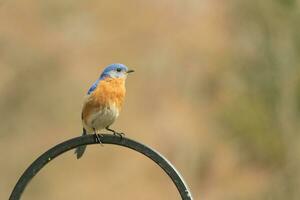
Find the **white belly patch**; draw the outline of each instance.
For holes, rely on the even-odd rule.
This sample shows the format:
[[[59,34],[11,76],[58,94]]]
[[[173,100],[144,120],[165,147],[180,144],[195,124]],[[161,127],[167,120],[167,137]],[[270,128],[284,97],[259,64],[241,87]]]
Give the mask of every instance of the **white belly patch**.
[[[91,115],[88,119],[87,122],[87,124],[84,124],[85,129],[89,132],[93,132],[93,128],[94,129],[97,131],[99,131],[111,125],[115,121],[119,114],[119,112],[116,106],[114,105],[110,105],[112,106],[99,110],[99,111],[92,114]]]

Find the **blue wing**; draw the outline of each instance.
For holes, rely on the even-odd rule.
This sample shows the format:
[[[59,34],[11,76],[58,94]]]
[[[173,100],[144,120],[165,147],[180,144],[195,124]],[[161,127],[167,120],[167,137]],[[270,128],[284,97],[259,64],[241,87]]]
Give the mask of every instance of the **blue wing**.
[[[99,83],[99,78],[90,88],[87,93],[88,95],[92,93],[97,87]]]

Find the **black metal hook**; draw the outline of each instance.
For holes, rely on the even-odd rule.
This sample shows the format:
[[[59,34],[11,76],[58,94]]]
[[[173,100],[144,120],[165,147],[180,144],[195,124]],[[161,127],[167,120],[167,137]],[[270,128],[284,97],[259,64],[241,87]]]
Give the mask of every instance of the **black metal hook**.
[[[34,161],[26,170],[22,175],[15,186],[10,196],[9,200],[19,200],[23,192],[27,185],[30,181],[45,165],[56,157],[65,152],[80,146],[84,145],[97,144],[97,141],[95,135],[85,135],[68,140],[57,145],[47,151]],[[112,144],[127,147],[143,154],[152,160],[160,166],[168,175],[172,180],[180,194],[182,200],[193,200],[191,193],[189,190],[187,185],[184,181],[180,174],[171,163],[158,152],[136,141],[124,137],[123,136],[121,140],[120,137],[109,134],[102,134],[101,141],[104,144]]]

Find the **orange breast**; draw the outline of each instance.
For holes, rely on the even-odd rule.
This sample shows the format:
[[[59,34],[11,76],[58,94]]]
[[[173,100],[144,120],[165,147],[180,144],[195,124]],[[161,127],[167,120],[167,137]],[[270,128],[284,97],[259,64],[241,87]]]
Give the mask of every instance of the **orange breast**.
[[[121,110],[124,100],[126,91],[125,86],[125,80],[122,78],[115,79],[110,78],[106,78],[106,79],[100,81],[98,86],[94,92],[89,96],[87,98],[82,111],[82,118],[87,121],[87,117],[94,112],[98,112],[101,108],[106,107],[113,106],[113,105],[117,107],[119,111]]]

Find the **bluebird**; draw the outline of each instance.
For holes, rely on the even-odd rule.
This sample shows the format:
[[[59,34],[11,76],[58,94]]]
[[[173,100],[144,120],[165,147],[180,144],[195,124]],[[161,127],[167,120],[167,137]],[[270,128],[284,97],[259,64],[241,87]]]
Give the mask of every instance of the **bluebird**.
[[[119,133],[109,127],[115,122],[115,121],[119,115],[124,101],[126,90],[125,85],[125,81],[129,73],[134,72],[134,70],[129,70],[126,65],[120,64],[111,64],[105,68],[100,76],[90,88],[88,91],[83,104],[81,119],[82,119],[83,131],[82,136],[90,133],[94,133],[99,143],[101,143],[100,137],[97,133],[101,130],[105,129],[112,132],[114,135],[118,135],[122,137],[123,133]],[[78,160],[82,156],[87,146],[79,146],[75,151]]]

